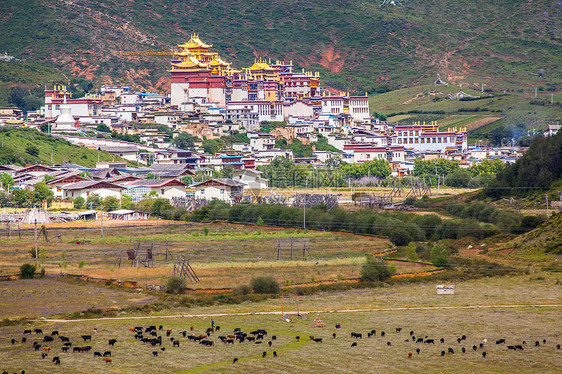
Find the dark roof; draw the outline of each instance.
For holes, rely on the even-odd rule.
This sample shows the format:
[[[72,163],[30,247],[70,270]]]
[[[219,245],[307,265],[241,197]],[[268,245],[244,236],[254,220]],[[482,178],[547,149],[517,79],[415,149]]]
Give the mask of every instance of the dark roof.
[[[193,184],[192,186],[195,187],[201,186],[207,184],[209,184],[209,182],[215,182],[222,185],[233,187],[242,187],[246,185],[246,184],[238,182],[228,178],[218,178],[214,179],[210,179],[206,181]]]
[[[80,189],[91,188],[99,184],[104,184],[108,185],[108,188],[113,188],[124,189],[125,187],[106,181],[83,181],[64,186],[63,189],[68,190],[78,190]],[[99,187],[102,188],[104,187]]]
[[[130,182],[125,185],[128,187],[144,186],[149,187],[161,187],[165,186],[169,184],[182,185],[186,186],[186,184],[182,182],[175,179],[159,180],[153,180],[155,179],[149,180],[145,179],[143,180],[139,180]]]

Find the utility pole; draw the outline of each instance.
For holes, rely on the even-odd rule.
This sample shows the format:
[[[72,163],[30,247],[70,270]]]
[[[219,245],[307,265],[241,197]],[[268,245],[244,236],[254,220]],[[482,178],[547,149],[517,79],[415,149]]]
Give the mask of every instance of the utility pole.
[[[103,206],[101,206],[100,209],[101,228],[101,238],[105,237],[104,236],[103,231]]]
[[[305,198],[303,208],[303,229],[306,233],[306,206],[307,202]],[[308,176],[307,175],[305,182],[305,191],[307,188]]]
[[[547,194],[545,195],[546,199],[546,207],[547,221],[549,218],[549,211],[548,200],[548,196]]]
[[[35,253],[35,258],[38,259],[38,250],[37,243],[38,239],[37,232],[37,218],[35,218],[34,223],[34,229]]]

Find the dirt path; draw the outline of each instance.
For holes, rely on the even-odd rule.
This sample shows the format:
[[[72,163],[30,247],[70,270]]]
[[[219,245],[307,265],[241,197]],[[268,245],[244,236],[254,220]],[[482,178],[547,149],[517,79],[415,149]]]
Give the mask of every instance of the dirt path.
[[[516,308],[533,308],[556,307],[562,307],[562,304],[499,304],[497,305],[479,305],[457,306],[414,307],[398,307],[380,308],[358,309],[322,310],[299,311],[301,314],[324,313],[358,313],[373,312],[396,311],[425,310],[469,309]],[[282,311],[271,311],[267,312],[250,312],[228,313],[198,314],[181,314],[161,316],[142,316],[120,317],[93,318],[89,319],[55,319],[41,318],[35,321],[42,322],[52,322],[56,323],[79,322],[113,320],[136,320],[147,319],[170,318],[222,317],[237,316],[260,315],[282,315]]]

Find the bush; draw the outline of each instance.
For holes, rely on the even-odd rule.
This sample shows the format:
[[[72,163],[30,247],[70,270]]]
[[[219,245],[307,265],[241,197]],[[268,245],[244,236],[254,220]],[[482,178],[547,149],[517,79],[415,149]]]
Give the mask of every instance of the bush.
[[[391,268],[387,263],[382,260],[378,259],[373,256],[366,256],[366,263],[362,265],[361,274],[361,281],[372,282],[381,281],[388,278],[395,272],[395,268]]]
[[[414,262],[418,260],[418,256],[416,252],[416,245],[412,242],[410,243],[409,243],[406,249],[406,255],[408,260]]]
[[[417,200],[415,196],[409,196],[404,200],[403,204],[409,206],[413,206]]]
[[[236,296],[245,295],[249,294],[252,290],[252,287],[249,285],[243,285],[233,288],[233,295]]]
[[[410,234],[407,230],[403,229],[396,229],[392,230],[389,236],[391,242],[397,246],[402,246],[406,245],[412,241],[411,235]]]
[[[172,276],[170,277],[169,277],[166,283],[166,292],[169,293],[177,293],[182,289],[186,287],[186,280],[183,278],[176,276]]]
[[[432,264],[438,267],[447,267],[449,263],[449,260],[447,250],[444,244],[435,244],[432,248],[430,253],[431,259]]]
[[[79,196],[74,201],[74,208],[77,209],[81,209],[83,208],[85,203],[85,199],[83,197]]]
[[[22,264],[20,268],[20,275],[21,279],[33,279],[35,275],[36,270],[36,266],[29,264]]]
[[[262,276],[252,279],[251,284],[252,289],[255,293],[268,294],[275,294],[279,293],[279,285],[276,280],[272,277],[268,276]]]

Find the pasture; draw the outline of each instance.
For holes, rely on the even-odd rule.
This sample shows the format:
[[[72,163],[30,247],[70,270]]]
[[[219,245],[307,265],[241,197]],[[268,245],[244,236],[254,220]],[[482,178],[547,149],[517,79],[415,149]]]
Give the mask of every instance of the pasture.
[[[49,274],[64,273],[82,274],[93,277],[138,281],[140,285],[155,284],[164,284],[167,278],[173,274],[173,264],[180,257],[189,259],[201,282],[192,286],[198,288],[211,288],[232,287],[247,283],[254,277],[265,274],[273,276],[282,284],[322,281],[359,277],[365,254],[379,253],[390,247],[387,239],[349,234],[313,231],[305,232],[301,229],[284,229],[226,224],[189,224],[157,220],[152,220],[138,226],[114,226],[117,222],[105,222],[104,237],[101,237],[100,221],[95,223],[88,228],[82,227],[83,223],[61,224],[48,224],[48,244],[41,236],[38,243],[40,264]],[[34,261],[29,252],[34,246],[34,230],[26,230],[20,238],[14,231],[9,239],[4,235],[0,242],[0,274],[15,274],[21,264]],[[139,241],[143,248],[154,246],[154,267],[133,267],[127,257],[126,250],[137,248]],[[422,271],[432,267],[421,264],[398,264],[398,273]],[[291,251],[291,237],[293,242]]]
[[[300,302],[305,318],[296,318],[294,302],[284,307],[292,312],[290,324],[279,316],[281,299],[266,300],[260,303],[170,310],[175,316],[132,316],[123,314],[117,319],[99,319],[70,321],[44,320],[0,328],[1,370],[47,373],[133,372],[138,373],[167,372],[181,373],[198,372],[266,372],[271,373],[318,372],[453,372],[457,373],[480,372],[556,373],[562,364],[562,352],[555,347],[562,342],[560,322],[560,276],[542,273],[458,282],[456,295],[436,296],[434,285],[402,285],[385,288],[346,291],[302,297]],[[268,333],[261,344],[247,341],[223,344],[217,336],[231,334],[236,327],[247,333],[256,329],[265,329]],[[164,326],[156,333],[162,337],[162,346],[142,342],[134,338],[131,327]],[[92,346],[91,351],[82,353],[62,352],[60,338],[48,344],[41,341],[54,330],[69,338],[75,347]],[[204,346],[181,335],[180,331],[201,335],[211,326],[211,318],[222,329],[208,336],[215,346]],[[45,359],[41,359],[42,348],[36,352],[32,347],[34,341],[51,348]],[[327,327],[313,328],[312,321],[316,316],[316,308]],[[93,353],[111,351],[112,362],[108,364]],[[415,343],[410,336],[410,330],[416,338],[435,339],[435,344]],[[22,335],[23,330],[41,328],[44,334]],[[524,350],[514,351],[506,347],[514,344],[523,344]],[[82,341],[81,335],[92,335],[92,341]],[[60,356],[61,366],[55,365],[51,359]],[[180,341],[179,347],[173,347],[170,337]],[[543,304],[539,307],[521,305],[508,307],[513,304]],[[351,332],[361,333],[363,338],[351,338]],[[321,343],[311,341],[309,335],[322,339]],[[117,339],[115,346],[109,346],[108,339]],[[498,339],[505,339],[507,344],[495,344]],[[366,335],[376,329],[375,337]],[[341,323],[341,329],[334,329],[336,323]],[[165,335],[168,328],[172,329],[169,337]],[[456,340],[466,334],[466,340]],[[484,338],[488,343],[480,348]],[[405,308],[389,310],[400,305]],[[24,335],[28,341],[20,343]],[[455,353],[447,353],[450,347]]]

